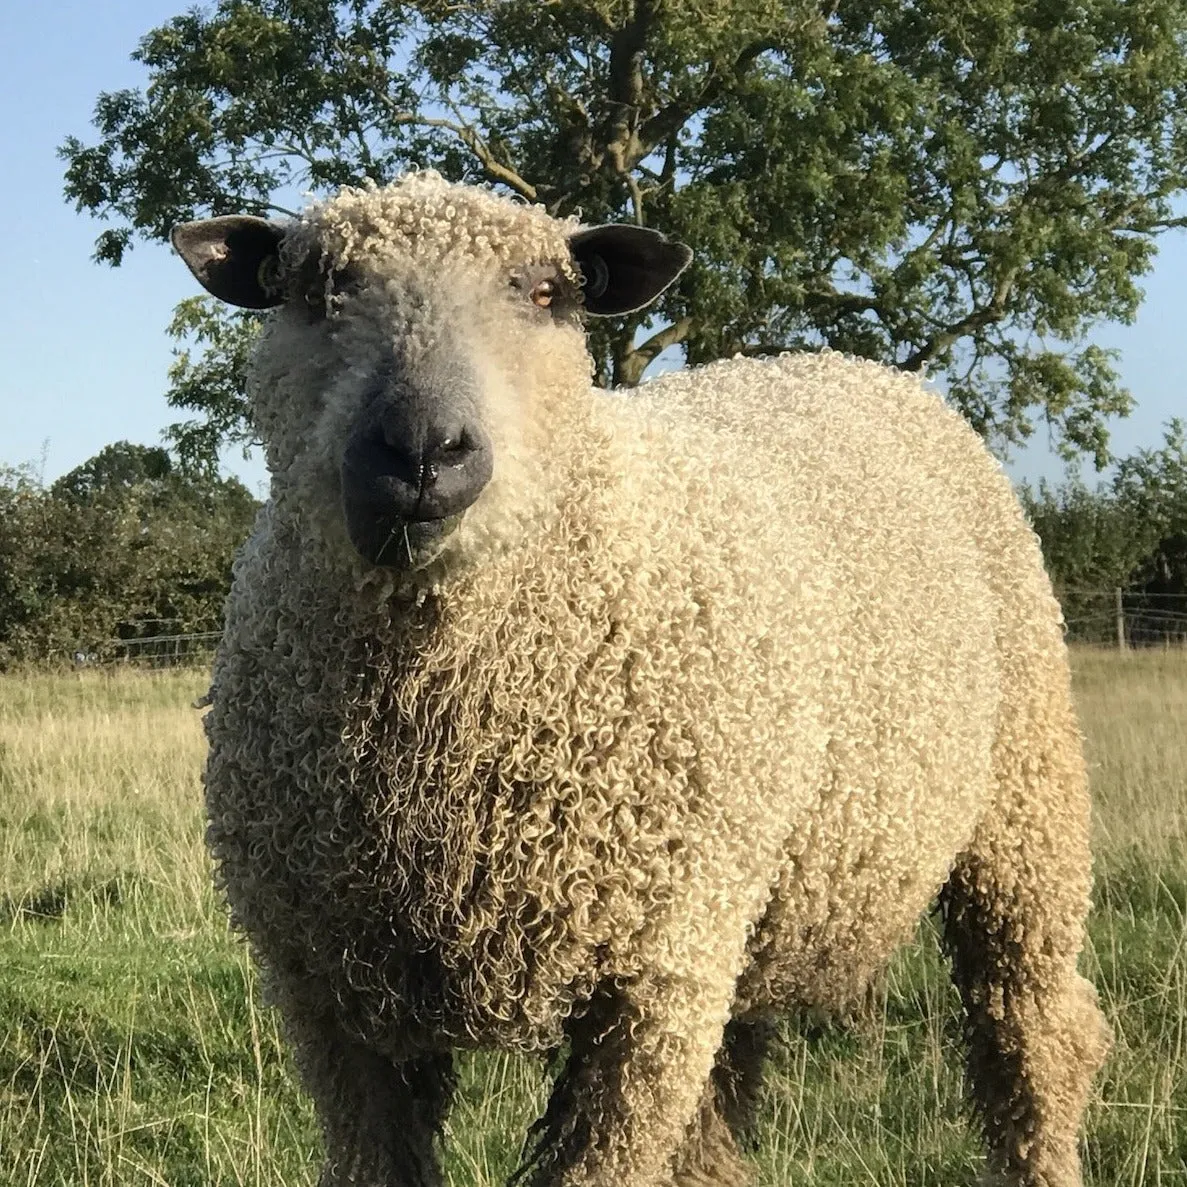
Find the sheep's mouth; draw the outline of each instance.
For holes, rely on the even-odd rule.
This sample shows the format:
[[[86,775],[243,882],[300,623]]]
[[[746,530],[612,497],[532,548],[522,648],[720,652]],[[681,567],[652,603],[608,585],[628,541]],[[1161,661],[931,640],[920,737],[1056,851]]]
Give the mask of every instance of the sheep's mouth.
[[[403,571],[411,571],[424,567],[440,553],[445,541],[458,527],[463,516],[459,514],[439,519],[409,520],[392,514],[386,509],[347,499],[345,503],[347,533],[354,548],[364,560],[373,565]]]

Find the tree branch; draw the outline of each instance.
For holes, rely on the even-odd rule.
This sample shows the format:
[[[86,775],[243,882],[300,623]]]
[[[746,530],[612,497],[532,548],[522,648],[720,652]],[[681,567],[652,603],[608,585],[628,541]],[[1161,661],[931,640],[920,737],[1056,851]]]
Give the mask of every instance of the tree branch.
[[[836,315],[871,312],[876,314],[880,320],[884,318],[886,312],[885,307],[876,297],[866,294],[848,293],[842,292],[830,286],[805,288],[805,303],[826,306]]]
[[[1007,302],[1012,291],[1017,274],[1017,269],[1010,269],[996,284],[993,296],[987,305],[975,309],[932,337],[897,366],[906,371],[916,371],[969,333],[1000,321],[1005,315]]]
[[[691,318],[685,317],[656,333],[615,360],[614,383],[631,387],[638,383],[647,367],[663,350],[683,342],[691,331],[693,323]]]
[[[657,13],[658,0],[636,0],[633,17],[611,36],[609,71],[609,97],[612,103],[628,108],[637,108],[641,102],[643,93],[642,61],[646,43]]]
[[[761,341],[754,343],[737,343],[732,351],[728,351],[728,356],[740,355],[749,358],[759,358],[794,352],[801,348],[782,342]]]
[[[393,124],[444,129],[451,132],[471,151],[482,167],[489,180],[501,182],[529,201],[536,201],[538,192],[536,187],[522,177],[513,169],[498,160],[474,127],[464,122],[457,122],[439,117],[424,116],[418,113],[397,110],[388,97],[382,95],[378,100],[389,110],[389,119]]]
[[[756,40],[741,51],[727,71],[714,66],[707,75],[704,83],[694,100],[670,104],[658,111],[642,124],[636,135],[642,150],[640,158],[649,155],[658,145],[675,137],[692,116],[716,100],[724,91],[728,80],[739,84],[757,59],[764,53],[783,48],[785,43],[782,39],[765,38]]]
[[[608,98],[612,113],[606,133],[606,155],[615,174],[626,182],[634,167],[648,153],[639,151],[637,134],[644,93],[643,61],[647,40],[657,12],[657,0],[637,0],[632,19],[613,33],[610,44]],[[637,190],[631,194],[636,206],[636,221],[642,221]]]
[[[678,137],[674,132],[666,141],[664,163],[660,176],[661,185],[668,186],[674,182],[676,175],[678,163]]]
[[[692,327],[692,318],[685,317],[653,335],[635,347],[635,353],[646,356],[649,363],[665,349],[683,342],[687,337]]]

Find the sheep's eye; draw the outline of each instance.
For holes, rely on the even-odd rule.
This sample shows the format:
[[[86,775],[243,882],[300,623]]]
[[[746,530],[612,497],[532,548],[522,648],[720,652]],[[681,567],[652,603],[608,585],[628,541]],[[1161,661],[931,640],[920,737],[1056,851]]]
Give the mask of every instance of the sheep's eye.
[[[536,283],[532,288],[529,295],[532,302],[539,308],[548,308],[552,303],[556,295],[556,283],[550,279],[545,279]]]

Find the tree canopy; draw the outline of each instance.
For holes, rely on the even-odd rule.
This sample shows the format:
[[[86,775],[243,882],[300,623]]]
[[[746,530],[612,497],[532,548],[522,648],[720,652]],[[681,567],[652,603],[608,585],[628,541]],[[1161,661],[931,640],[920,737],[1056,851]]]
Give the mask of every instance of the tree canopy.
[[[659,227],[696,247],[696,263],[654,312],[594,329],[600,381],[633,384],[662,350],[677,347],[687,361],[828,346],[937,375],[957,407],[993,441],[1019,441],[1045,420],[1064,449],[1107,459],[1106,418],[1131,406],[1107,353],[1087,341],[1099,321],[1133,319],[1160,232],[1183,223],[1173,204],[1187,173],[1187,6],[1170,0],[780,0],[420,0],[217,0],[146,33],[134,55],[147,69],[147,86],[99,96],[93,143],[72,137],[63,144],[68,198],[111,223],[96,241],[96,258],[117,265],[136,239],[164,240],[174,223],[207,213],[291,214],[302,191],[394,177],[410,165],[436,167],[452,178],[484,182],[590,222],[624,219]],[[229,435],[246,435],[239,366],[251,319],[225,320],[198,301],[181,310],[174,331],[194,334],[205,355],[182,353],[172,376],[174,405],[199,412],[181,436],[196,453]]]

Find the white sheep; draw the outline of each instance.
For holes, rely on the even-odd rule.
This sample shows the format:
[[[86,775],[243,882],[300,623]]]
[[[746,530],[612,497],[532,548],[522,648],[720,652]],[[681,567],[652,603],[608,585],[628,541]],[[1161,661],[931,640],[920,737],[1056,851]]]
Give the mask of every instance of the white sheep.
[[[644,1187],[745,1182],[737,1140],[752,1118],[770,1016],[798,1004],[837,1010],[856,998],[940,893],[946,942],[967,1013],[970,1089],[986,1128],[994,1182],[1022,1187],[1079,1185],[1077,1131],[1108,1032],[1076,963],[1089,901],[1088,802],[1058,607],[1008,483],[970,428],[912,378],[834,354],[724,363],[662,377],[637,396],[593,390],[581,316],[629,311],[651,302],[688,264],[688,249],[638,227],[589,228],[423,172],[384,188],[347,189],[285,226],[240,216],[183,225],[173,241],[199,280],[216,296],[244,307],[276,307],[252,359],[249,393],[272,475],[272,495],[238,564],[207,717],[209,841],[222,887],[267,976],[321,1117],[328,1157],[322,1184],[438,1184],[434,1143],[449,1103],[453,1049],[570,1050],[521,1172],[540,1187]]]

